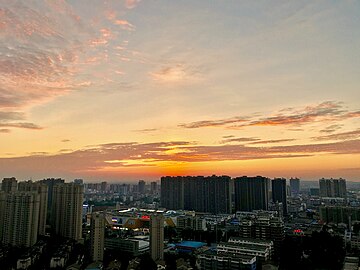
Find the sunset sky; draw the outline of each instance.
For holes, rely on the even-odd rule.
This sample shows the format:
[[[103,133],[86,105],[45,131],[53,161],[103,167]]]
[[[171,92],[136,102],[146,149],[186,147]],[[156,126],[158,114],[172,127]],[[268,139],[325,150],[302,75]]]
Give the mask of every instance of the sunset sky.
[[[134,181],[140,179],[155,180],[164,175],[261,175],[271,177],[298,177],[305,180],[316,180],[322,177],[342,178],[360,182],[360,0],[293,1],[191,0],[122,0],[106,1],[72,0],[66,1],[0,0],[0,178],[14,176],[21,180],[49,177],[80,178],[90,181]]]

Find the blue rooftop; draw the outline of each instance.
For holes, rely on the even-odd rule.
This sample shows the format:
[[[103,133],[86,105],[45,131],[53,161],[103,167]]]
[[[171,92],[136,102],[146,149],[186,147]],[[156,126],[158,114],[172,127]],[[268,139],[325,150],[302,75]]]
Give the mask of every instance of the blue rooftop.
[[[203,242],[191,241],[182,241],[182,242],[175,245],[178,247],[185,247],[189,248],[194,249],[200,248],[206,245],[207,244]]]

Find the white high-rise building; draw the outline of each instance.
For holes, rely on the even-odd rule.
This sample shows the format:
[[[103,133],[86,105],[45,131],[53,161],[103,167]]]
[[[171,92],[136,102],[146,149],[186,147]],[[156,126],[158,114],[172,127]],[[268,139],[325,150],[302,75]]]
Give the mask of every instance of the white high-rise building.
[[[103,214],[99,213],[93,213],[91,217],[90,233],[91,247],[91,252],[92,260],[95,261],[103,261],[104,251],[104,243],[105,223],[105,219]]]
[[[158,215],[156,214],[151,216],[150,225],[150,253],[152,258],[155,262],[164,259],[164,219],[163,215]]]

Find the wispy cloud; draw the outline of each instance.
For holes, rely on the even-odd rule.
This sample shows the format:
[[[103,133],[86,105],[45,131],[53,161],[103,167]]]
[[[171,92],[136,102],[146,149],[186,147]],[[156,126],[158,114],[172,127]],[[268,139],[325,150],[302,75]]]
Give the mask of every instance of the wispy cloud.
[[[149,129],[145,129],[133,130],[133,132],[146,133],[148,133],[158,131],[158,129],[154,128],[147,128]]]
[[[2,133],[10,133],[11,130],[7,128],[18,128],[29,129],[33,129],[38,130],[43,128],[33,123],[25,122],[21,122],[26,118],[24,113],[20,112],[6,111],[0,111],[0,128],[5,128],[7,129],[3,129]]]
[[[0,36],[0,41],[2,45],[0,49],[0,106],[10,112],[19,115],[18,110],[24,110],[28,107],[51,100],[83,86],[83,82],[74,79],[74,75],[77,71],[76,66],[79,59],[79,54],[86,48],[85,44],[90,36],[79,18],[65,1],[48,1],[34,5],[23,1],[4,1],[0,11],[0,23],[1,27]],[[1,121],[0,126],[5,127],[14,127],[32,129],[41,129],[38,125],[24,122],[20,123],[7,122]]]
[[[352,140],[360,138],[360,129],[355,130],[346,132],[338,133],[322,136],[313,137],[313,139],[318,140]]]
[[[291,142],[297,140],[295,139],[276,139],[272,140],[262,140],[248,143],[251,144],[273,144],[287,142]]]
[[[203,120],[179,125],[180,127],[189,128],[216,127],[223,127],[231,129],[239,129],[251,126],[291,126],[291,127],[304,125],[319,122],[319,123],[340,121],[348,119],[360,117],[359,111],[347,111],[341,102],[328,101],[316,105],[312,105],[301,108],[289,108],[283,109],[272,115],[259,118],[255,118],[236,116],[236,117],[214,120]],[[332,128],[336,127],[333,124]]]
[[[115,25],[118,25],[122,27],[122,29],[131,31],[135,30],[135,26],[126,20],[117,19],[113,21]]]
[[[251,121],[248,125],[251,126],[267,126],[290,125],[302,125],[319,121],[332,121],[341,119],[355,117],[350,115],[343,108],[342,103],[329,101],[328,102],[324,102],[317,105],[309,106],[300,109],[292,108],[288,109],[288,113],[284,114],[280,112],[275,115],[262,118],[258,120]]]
[[[142,0],[125,0],[125,4],[126,8],[131,9],[135,8],[141,1]]]
[[[166,83],[177,82],[190,82],[199,79],[201,73],[199,69],[195,67],[190,66],[183,64],[176,64],[174,65],[168,65],[163,67],[156,71],[152,72],[150,72],[150,76],[151,76],[153,80],[160,82]]]
[[[243,142],[247,142],[245,143],[250,142],[258,141],[261,139],[254,137],[242,137],[236,138],[233,136],[229,137],[231,138],[226,138],[227,137],[229,136],[224,136],[224,138],[225,138],[227,139],[220,141],[223,143],[227,143],[238,142],[236,143]]]
[[[242,117],[233,117],[231,118],[222,119],[214,120],[205,120],[188,123],[178,125],[180,126],[178,127],[189,128],[194,128],[213,127],[220,127],[225,126],[229,124],[235,124],[244,123],[248,121],[246,118]]]
[[[332,133],[336,131],[341,129],[344,126],[340,124],[336,124],[328,126],[323,129],[320,130],[321,133]]]

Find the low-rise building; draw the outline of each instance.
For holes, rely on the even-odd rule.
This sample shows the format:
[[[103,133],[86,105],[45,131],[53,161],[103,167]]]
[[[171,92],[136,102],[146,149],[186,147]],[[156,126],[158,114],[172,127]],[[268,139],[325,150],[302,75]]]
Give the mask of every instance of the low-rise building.
[[[207,229],[206,225],[206,221],[204,218],[197,216],[188,216],[184,215],[186,216],[181,216],[177,217],[177,223],[176,225],[178,229],[190,229],[200,231],[206,231]]]
[[[272,251],[272,242],[269,242],[267,246],[265,245],[260,244],[260,245],[256,242],[244,242],[240,243],[228,242],[222,242],[217,245],[217,249],[218,253],[229,253],[239,255],[246,255],[255,256],[261,261],[266,261],[271,259]]]
[[[117,251],[125,252],[133,256],[138,256],[145,253],[149,252],[149,242],[147,241],[135,239],[112,238],[111,238],[106,238],[105,241],[105,249],[114,250],[119,250]]]
[[[248,255],[243,255],[235,254],[224,252],[216,252],[210,250],[199,255],[200,267],[201,270],[215,270],[219,269],[226,270],[256,270],[256,256]]]

